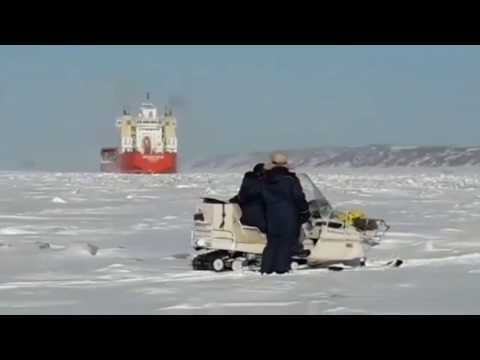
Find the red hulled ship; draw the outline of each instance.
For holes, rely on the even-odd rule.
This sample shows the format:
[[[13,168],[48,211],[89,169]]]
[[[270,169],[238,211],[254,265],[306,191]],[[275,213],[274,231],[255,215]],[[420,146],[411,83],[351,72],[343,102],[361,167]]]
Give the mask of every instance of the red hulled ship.
[[[147,102],[141,104],[139,113],[134,116],[129,114],[124,110],[123,116],[117,120],[116,125],[120,130],[120,137],[121,145],[118,147],[109,147],[101,149],[101,171],[106,172],[135,173],[177,173],[177,149],[176,120],[171,111],[167,111],[161,116],[158,115],[157,109],[153,104],[149,102],[149,96],[147,93]]]

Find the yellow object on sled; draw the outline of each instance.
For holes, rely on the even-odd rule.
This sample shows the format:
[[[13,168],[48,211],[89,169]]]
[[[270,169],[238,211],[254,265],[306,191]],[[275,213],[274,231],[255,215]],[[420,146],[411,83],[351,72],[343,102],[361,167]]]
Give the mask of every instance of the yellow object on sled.
[[[347,225],[353,225],[355,220],[360,219],[367,219],[367,215],[361,210],[356,210],[358,209],[354,210],[350,210],[343,212],[339,212],[336,214],[336,218],[343,222]]]

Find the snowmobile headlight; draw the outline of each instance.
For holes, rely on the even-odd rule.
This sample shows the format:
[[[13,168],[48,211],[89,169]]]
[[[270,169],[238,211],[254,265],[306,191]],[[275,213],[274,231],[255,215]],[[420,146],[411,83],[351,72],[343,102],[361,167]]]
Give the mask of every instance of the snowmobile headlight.
[[[199,243],[202,239],[201,234],[195,231],[192,231],[191,240],[192,247],[193,246],[199,246]]]
[[[196,239],[194,243],[196,246],[197,247],[201,247],[199,248],[206,247],[207,243],[205,239],[201,238],[200,239]]]

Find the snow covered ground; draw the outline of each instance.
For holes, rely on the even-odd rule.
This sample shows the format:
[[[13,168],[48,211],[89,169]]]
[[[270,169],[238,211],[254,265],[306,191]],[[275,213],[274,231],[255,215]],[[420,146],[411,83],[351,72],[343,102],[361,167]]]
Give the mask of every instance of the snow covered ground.
[[[256,273],[214,273],[193,271],[184,255],[190,252],[190,230],[192,214],[202,194],[229,196],[237,191],[242,173],[214,174],[200,173],[176,175],[148,176],[78,173],[0,172],[0,314],[480,314],[480,168],[411,169],[403,168],[342,169],[333,168],[307,171],[335,207],[362,208],[372,217],[384,217],[392,227],[383,243],[370,251],[368,260],[377,261],[400,257],[406,261],[399,269],[361,269],[343,272],[307,270],[281,276],[262,276]]]

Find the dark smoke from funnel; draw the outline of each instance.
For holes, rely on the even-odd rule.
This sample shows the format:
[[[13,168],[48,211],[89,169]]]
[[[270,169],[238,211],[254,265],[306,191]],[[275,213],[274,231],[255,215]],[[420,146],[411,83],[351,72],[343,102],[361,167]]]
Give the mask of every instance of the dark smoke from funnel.
[[[167,103],[169,108],[173,109],[175,111],[187,112],[190,108],[190,102],[188,98],[184,96],[180,95],[173,95],[168,97],[168,101]]]

